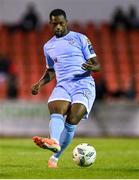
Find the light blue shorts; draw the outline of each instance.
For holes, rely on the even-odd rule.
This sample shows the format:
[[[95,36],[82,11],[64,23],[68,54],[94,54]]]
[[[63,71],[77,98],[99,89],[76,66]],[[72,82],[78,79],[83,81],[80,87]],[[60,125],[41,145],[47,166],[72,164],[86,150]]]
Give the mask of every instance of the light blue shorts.
[[[78,80],[68,80],[57,83],[57,84],[48,100],[48,103],[53,101],[60,100],[64,100],[70,102],[72,103],[70,104],[79,103],[83,104],[86,108],[87,112],[86,117],[88,117],[89,112],[90,112],[94,102],[96,95],[95,87],[95,83],[93,79],[89,77],[90,78],[85,78]]]

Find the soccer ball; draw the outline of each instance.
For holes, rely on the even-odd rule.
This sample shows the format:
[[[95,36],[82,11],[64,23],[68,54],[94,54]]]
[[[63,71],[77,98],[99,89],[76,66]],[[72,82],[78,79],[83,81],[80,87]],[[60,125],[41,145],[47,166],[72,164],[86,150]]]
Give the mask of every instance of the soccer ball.
[[[77,145],[73,150],[73,154],[72,152],[74,162],[78,165],[83,167],[87,167],[92,165],[95,161],[96,157],[96,151],[94,147],[89,144],[85,143],[84,143]]]

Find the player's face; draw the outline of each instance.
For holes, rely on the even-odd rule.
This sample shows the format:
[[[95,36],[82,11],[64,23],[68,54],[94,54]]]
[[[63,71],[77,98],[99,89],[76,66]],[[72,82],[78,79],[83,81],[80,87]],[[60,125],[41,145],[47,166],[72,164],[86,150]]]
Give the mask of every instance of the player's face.
[[[67,29],[67,21],[63,15],[58,15],[60,16],[52,16],[50,22],[52,29],[53,33],[57,36],[55,37],[61,37],[67,34],[68,30]]]

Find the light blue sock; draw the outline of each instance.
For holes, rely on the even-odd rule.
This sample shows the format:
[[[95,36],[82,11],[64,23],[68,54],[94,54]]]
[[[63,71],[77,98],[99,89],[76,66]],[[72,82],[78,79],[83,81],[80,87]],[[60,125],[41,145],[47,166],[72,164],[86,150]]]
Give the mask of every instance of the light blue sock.
[[[68,123],[65,123],[65,127],[61,135],[60,139],[61,151],[59,152],[54,154],[54,157],[59,158],[61,154],[62,154],[68,145],[69,145],[73,138],[75,133],[76,125],[72,125]]]
[[[60,141],[60,137],[62,132],[64,128],[64,119],[63,115],[59,114],[51,114],[50,118],[51,117],[49,124],[50,138],[52,138],[58,141],[59,142]]]

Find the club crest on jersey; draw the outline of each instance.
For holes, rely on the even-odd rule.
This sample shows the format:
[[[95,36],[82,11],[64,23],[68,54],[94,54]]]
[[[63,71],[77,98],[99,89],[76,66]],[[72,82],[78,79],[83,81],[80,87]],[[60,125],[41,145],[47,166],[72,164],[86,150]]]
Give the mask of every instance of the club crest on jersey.
[[[75,42],[73,39],[69,39],[71,40],[68,40],[69,44],[73,45]]]

